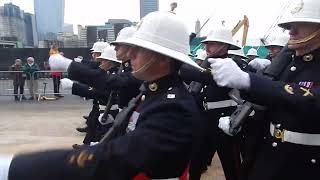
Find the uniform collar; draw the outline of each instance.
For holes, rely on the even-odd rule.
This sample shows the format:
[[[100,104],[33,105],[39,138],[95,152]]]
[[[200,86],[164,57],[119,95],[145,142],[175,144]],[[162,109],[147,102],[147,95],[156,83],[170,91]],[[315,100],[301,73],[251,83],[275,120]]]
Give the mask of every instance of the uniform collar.
[[[168,75],[154,81],[148,82],[144,82],[143,84],[146,92],[150,93],[154,93],[163,90],[167,90],[169,89],[180,79],[176,72],[172,74]]]
[[[296,60],[304,62],[308,62],[319,61],[320,59],[320,48],[317,49],[311,52],[301,56],[292,55],[294,56],[292,57]]]

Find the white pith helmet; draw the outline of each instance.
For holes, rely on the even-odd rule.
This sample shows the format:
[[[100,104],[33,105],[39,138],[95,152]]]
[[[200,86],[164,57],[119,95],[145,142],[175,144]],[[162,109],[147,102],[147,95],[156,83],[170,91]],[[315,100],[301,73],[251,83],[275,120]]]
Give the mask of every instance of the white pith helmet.
[[[236,55],[246,59],[247,58],[244,53],[243,49],[238,49],[240,50],[228,50],[228,54],[232,55]]]
[[[233,41],[232,34],[231,30],[227,29],[224,27],[220,27],[211,31],[208,35],[206,39],[202,41],[202,43],[213,42],[219,42],[224,43],[230,45],[229,48],[229,50],[234,50],[241,49],[241,47],[239,46]]]
[[[189,40],[189,34],[188,29],[181,19],[179,19],[177,15],[169,12],[152,12],[145,16],[133,36],[122,43],[126,44],[141,47],[164,55],[190,65],[199,69],[204,71],[204,69],[194,62],[188,55],[190,51]]]
[[[265,46],[267,48],[272,46],[276,46],[283,47],[288,43],[290,37],[287,35],[281,35],[279,36],[278,36],[272,41]]]
[[[110,47],[105,48],[102,53],[101,56],[97,57],[97,58],[101,59],[108,60],[119,63],[121,63],[121,61],[116,58],[116,50],[115,52],[114,47],[108,46]]]
[[[120,43],[121,43],[125,40],[131,37],[132,37],[132,36],[137,30],[137,28],[135,27],[126,27],[122,29],[121,29],[115,41],[114,41],[109,44],[114,45]]]
[[[254,48],[252,48],[248,50],[247,56],[251,56],[249,55],[254,56],[258,57],[258,54],[256,49]]]
[[[300,22],[319,23],[320,23],[320,1],[318,0],[296,0],[296,2],[294,2],[294,6],[291,10],[291,16],[287,18],[280,21],[280,23],[278,23],[278,26],[283,27],[281,28],[289,29],[291,25],[290,26],[291,23]]]
[[[96,53],[102,53],[104,49],[110,46],[109,43],[105,42],[96,42],[90,50],[92,50],[92,53],[98,52]]]

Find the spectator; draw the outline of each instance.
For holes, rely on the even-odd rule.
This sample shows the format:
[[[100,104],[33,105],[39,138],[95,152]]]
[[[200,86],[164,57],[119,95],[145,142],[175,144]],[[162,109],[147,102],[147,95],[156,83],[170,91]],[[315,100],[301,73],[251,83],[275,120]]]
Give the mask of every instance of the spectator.
[[[20,97],[24,100],[26,100],[26,97],[24,96],[24,92],[25,76],[26,75],[21,72],[11,72],[10,74],[13,81],[15,100],[15,101],[19,101],[19,97]],[[16,59],[14,64],[13,65],[9,67],[9,71],[22,71],[22,63],[21,59]],[[18,90],[19,89],[20,91],[18,94]],[[19,94],[20,93],[20,96],[18,96]]]
[[[49,64],[48,61],[44,61],[43,64],[43,69],[46,70],[50,70]]]
[[[54,96],[57,98],[59,98],[64,97],[60,94],[59,90],[60,86],[60,80],[62,76],[62,72],[51,72],[50,75],[52,76],[54,88]],[[61,54],[63,57],[64,53],[63,52],[59,52],[58,50],[58,46],[54,44],[51,47],[49,54],[50,56],[54,54]]]
[[[26,80],[28,88],[30,93],[30,97],[29,100],[33,100],[35,99],[37,94],[38,94],[38,80],[37,82],[38,77],[36,73],[33,72],[39,71],[39,67],[38,65],[34,63],[34,58],[32,57],[28,57],[27,60],[27,64],[23,66],[23,70],[26,75]]]
[[[52,45],[51,46],[49,53],[50,56],[54,54],[58,54],[59,53],[58,49],[58,45],[54,44]]]

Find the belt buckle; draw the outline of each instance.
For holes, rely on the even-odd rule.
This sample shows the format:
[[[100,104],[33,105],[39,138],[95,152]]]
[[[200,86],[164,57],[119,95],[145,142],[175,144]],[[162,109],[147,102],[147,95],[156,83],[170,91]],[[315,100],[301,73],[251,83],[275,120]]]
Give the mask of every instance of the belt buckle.
[[[277,139],[281,140],[282,143],[284,140],[284,134],[285,130],[284,129],[280,129],[275,127],[274,132],[274,137]]]

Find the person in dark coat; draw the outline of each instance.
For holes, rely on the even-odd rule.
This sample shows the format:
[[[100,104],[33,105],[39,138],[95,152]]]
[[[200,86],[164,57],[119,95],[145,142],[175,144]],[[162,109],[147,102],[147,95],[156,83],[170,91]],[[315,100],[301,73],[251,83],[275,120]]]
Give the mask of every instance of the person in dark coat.
[[[20,98],[21,96],[22,100],[26,100],[26,98],[24,94],[25,76],[26,75],[22,73],[24,72],[11,72],[10,74],[12,81],[13,79],[14,95],[15,101],[19,101],[20,100],[19,96]],[[14,64],[9,67],[9,71],[22,71],[22,60],[20,59],[16,59]],[[18,91],[19,89],[19,93]]]

